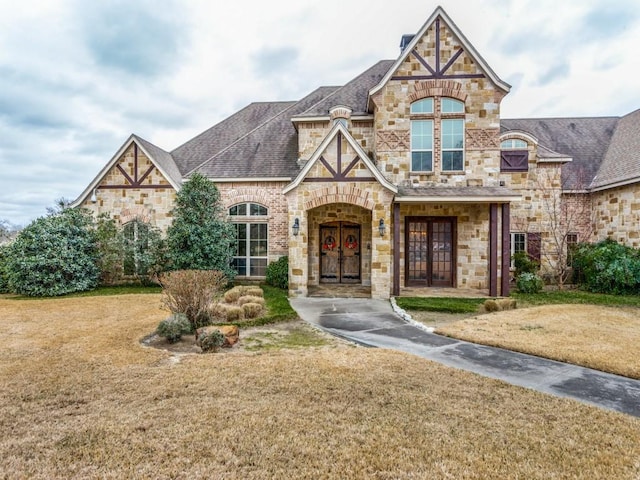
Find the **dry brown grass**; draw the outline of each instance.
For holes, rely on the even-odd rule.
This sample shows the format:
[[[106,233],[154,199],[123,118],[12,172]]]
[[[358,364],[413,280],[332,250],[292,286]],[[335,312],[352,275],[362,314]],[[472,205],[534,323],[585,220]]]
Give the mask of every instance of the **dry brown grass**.
[[[629,377],[640,379],[640,309],[631,307],[626,308],[585,305],[549,305],[494,313],[466,319],[446,325],[439,326],[435,332],[465,340],[504,348],[567,362]]]
[[[3,478],[120,478],[189,479],[197,478],[256,479],[270,478],[385,479],[433,478],[630,479],[640,476],[640,419],[557,398],[447,368],[403,353],[355,347],[306,349],[257,354],[173,356],[169,353],[140,346],[138,340],[153,330],[167,312],[160,310],[160,295],[128,295],[124,296],[20,301],[0,299],[0,337],[3,343],[0,359],[0,471]]]

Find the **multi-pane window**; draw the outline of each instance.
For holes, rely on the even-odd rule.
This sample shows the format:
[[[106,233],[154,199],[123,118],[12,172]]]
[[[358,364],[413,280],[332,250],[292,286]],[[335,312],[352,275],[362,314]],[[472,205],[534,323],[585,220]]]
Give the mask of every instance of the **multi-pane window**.
[[[512,260],[511,261],[511,268],[515,267],[513,260],[513,255],[514,255],[520,252],[524,252],[527,253],[527,233],[511,233],[510,235]]]
[[[432,171],[433,167],[433,120],[415,120],[411,122],[411,154],[412,156],[411,171]]]
[[[566,242],[565,240],[567,250],[566,255],[566,264],[569,268],[573,266],[573,259],[574,253],[578,243],[578,234],[574,233],[568,233],[566,236]]]
[[[502,140],[501,145],[500,144],[501,149],[524,149],[528,148],[528,144],[524,140],[518,139],[508,139],[503,141]]]
[[[434,159],[440,159],[440,169],[444,172],[464,171],[464,119],[465,107],[464,102],[451,98],[443,97],[439,98],[430,97],[413,102],[410,107],[411,121],[411,172],[432,172],[434,168]],[[434,143],[434,138],[440,138],[440,144]]]
[[[442,119],[442,171],[461,171],[464,167],[464,120],[460,119]]]
[[[233,206],[229,209],[229,214],[236,227],[237,240],[236,249],[232,264],[239,276],[261,277],[265,276],[268,257],[268,225],[263,217],[269,215],[266,207],[253,203],[244,203]]]

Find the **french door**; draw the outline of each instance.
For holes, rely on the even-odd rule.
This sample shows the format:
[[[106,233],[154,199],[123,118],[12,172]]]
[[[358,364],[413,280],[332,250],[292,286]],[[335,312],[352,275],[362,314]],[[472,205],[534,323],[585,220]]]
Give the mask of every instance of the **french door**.
[[[347,222],[332,222],[332,223],[320,225],[320,282],[325,283],[361,283],[361,269],[360,252],[361,246],[360,225]]]
[[[405,221],[405,282],[407,286],[430,286],[451,287],[455,286],[456,248],[456,219],[452,217],[407,217]]]

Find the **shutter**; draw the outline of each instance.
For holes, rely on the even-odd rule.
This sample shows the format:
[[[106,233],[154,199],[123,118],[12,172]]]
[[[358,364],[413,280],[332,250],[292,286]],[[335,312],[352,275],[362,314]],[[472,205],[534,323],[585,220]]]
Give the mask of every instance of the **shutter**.
[[[528,150],[503,150],[501,153],[501,171],[510,172],[524,172],[528,171]]]
[[[541,233],[527,233],[527,252],[531,260],[537,261],[540,265],[541,257]]]

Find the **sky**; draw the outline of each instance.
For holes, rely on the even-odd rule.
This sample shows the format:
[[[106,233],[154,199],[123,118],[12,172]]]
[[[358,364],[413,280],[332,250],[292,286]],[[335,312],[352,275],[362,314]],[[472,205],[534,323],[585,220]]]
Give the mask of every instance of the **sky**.
[[[48,211],[60,199],[75,200],[133,132],[169,152],[253,101],[297,100],[321,85],[342,85],[381,59],[397,59],[401,35],[417,32],[439,4],[501,79],[513,86],[501,105],[502,118],[621,116],[640,108],[640,92],[635,75],[640,66],[640,5],[637,0],[443,0],[436,2],[413,0],[298,0],[213,2],[209,0],[20,0],[0,0],[0,219],[22,227]]]

